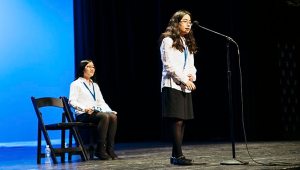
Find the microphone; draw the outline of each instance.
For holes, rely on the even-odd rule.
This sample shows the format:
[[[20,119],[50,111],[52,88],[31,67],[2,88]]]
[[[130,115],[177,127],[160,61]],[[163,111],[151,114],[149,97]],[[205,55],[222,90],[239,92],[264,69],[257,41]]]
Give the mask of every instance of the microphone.
[[[226,35],[220,33],[212,30],[205,27],[201,26],[197,20],[193,21],[192,27],[194,25],[198,26],[198,27],[203,29],[214,33],[224,37],[229,41],[231,41],[236,44],[237,44],[232,38]]]
[[[193,20],[193,25],[196,24],[198,26],[200,26],[199,22],[196,20],[194,22]]]

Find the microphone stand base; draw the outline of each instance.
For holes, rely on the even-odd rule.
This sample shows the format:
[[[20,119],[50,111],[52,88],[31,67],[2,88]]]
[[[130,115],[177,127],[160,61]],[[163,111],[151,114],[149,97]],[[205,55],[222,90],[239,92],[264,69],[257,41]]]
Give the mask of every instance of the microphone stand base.
[[[234,159],[230,160],[226,160],[221,162],[220,164],[223,165],[246,165],[250,163],[248,162],[241,161],[239,160]]]

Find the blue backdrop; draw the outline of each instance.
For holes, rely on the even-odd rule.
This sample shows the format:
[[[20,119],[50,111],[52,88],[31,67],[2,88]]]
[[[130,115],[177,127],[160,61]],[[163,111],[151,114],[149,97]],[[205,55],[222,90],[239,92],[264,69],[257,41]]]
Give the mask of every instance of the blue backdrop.
[[[74,40],[73,17],[73,0],[9,0],[7,1],[1,1],[0,10],[0,92],[1,96],[0,101],[1,107],[0,116],[1,114],[0,127],[0,145],[4,145],[12,142],[25,142],[36,141],[37,135],[37,119],[33,109],[30,97],[33,96],[39,97],[46,96],[51,96],[58,97],[63,95],[68,96],[69,92],[69,85],[74,78]]]

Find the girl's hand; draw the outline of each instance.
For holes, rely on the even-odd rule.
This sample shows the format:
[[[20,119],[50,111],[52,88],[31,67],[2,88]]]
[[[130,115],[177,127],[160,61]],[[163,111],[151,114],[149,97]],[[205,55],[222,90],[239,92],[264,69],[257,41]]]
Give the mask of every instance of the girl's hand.
[[[192,74],[188,74],[189,81],[193,81],[193,79]]]
[[[196,88],[195,84],[191,81],[189,81],[186,83],[186,87],[188,90],[192,90],[191,91],[196,89]]]
[[[85,109],[85,112],[89,114],[91,114],[95,111],[94,110],[93,108],[89,108]]]

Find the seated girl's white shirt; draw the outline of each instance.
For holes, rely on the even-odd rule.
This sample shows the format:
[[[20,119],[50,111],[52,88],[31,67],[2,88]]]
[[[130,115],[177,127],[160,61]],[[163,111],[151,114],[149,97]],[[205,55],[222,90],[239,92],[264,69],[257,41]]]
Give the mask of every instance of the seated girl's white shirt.
[[[71,83],[70,88],[69,102],[71,106],[75,108],[75,113],[78,115],[84,113],[85,113],[84,110],[89,108],[93,108],[103,112],[112,112],[112,110],[108,105],[103,98],[102,94],[99,87],[97,83],[93,83],[94,89],[95,90],[96,102],[95,100],[88,89],[87,89],[84,84],[86,80],[80,77],[78,79]],[[90,88],[93,89],[92,85]]]

